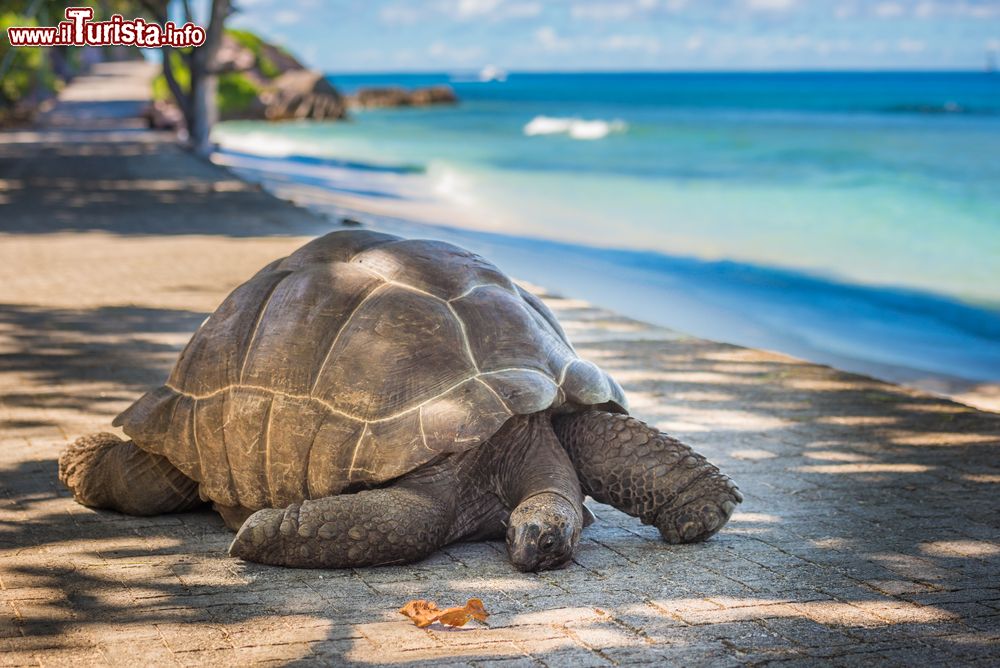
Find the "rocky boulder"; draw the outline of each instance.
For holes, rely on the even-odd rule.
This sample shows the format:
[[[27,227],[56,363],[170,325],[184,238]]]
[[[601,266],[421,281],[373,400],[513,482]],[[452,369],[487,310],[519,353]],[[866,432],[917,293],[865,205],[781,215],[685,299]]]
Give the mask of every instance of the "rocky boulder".
[[[259,98],[263,106],[263,117],[268,120],[305,119],[323,120],[334,119],[342,119],[346,117],[346,105],[343,97],[320,72],[301,69],[287,71],[272,81],[261,93]]]
[[[280,47],[270,44],[249,31],[226,29],[217,59],[218,79],[218,107],[220,120],[342,119],[346,117],[346,100],[325,78],[321,72],[306,69],[295,57]],[[177,120],[179,115],[162,74],[154,84],[155,105],[150,110],[150,124],[156,127],[181,127]],[[173,55],[174,70],[179,80],[189,80],[186,65],[178,54]]]
[[[456,104],[458,99],[452,88],[446,84],[408,90],[398,86],[361,88],[353,95],[348,98],[348,104],[353,107],[364,108],[374,108],[420,106],[425,106],[439,104]]]

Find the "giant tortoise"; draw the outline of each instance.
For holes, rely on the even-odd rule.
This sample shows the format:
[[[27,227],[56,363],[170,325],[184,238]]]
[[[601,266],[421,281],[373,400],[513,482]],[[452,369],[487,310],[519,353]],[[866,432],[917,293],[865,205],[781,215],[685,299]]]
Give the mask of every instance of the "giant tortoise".
[[[619,385],[594,364],[578,357],[550,309],[482,257],[445,242],[406,239],[370,231],[339,231],[325,235],[267,266],[232,292],[191,338],[165,384],[145,394],[113,421],[131,440],[104,433],[81,438],[61,455],[58,474],[81,504],[138,515],[180,512],[210,502],[237,534],[229,553],[249,561],[297,567],[352,567],[417,561],[450,542],[506,537],[510,559],[518,569],[529,571],[561,567],[571,558],[583,526],[592,518],[583,503],[585,494],[656,526],[667,543],[702,541],[723,527],[742,497],[730,479],[690,448],[627,414],[627,401]]]

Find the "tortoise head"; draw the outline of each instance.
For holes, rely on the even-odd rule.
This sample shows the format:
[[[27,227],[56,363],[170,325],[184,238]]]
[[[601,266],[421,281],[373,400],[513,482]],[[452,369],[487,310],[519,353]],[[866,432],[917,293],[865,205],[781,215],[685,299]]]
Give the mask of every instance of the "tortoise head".
[[[582,518],[576,506],[562,495],[551,492],[543,492],[530,497],[517,506],[511,515],[507,533],[507,542],[510,559],[516,568],[524,573],[561,568],[571,559],[582,529]]]

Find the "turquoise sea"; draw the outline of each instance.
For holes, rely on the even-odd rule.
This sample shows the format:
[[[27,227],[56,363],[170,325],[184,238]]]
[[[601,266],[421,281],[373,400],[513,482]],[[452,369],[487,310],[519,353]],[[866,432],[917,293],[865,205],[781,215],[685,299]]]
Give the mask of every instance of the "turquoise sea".
[[[475,77],[451,74],[330,76],[343,92],[374,85],[453,85],[461,101],[458,106],[357,112],[349,123],[223,123],[216,135],[234,168],[266,180],[308,184],[348,198],[341,211],[370,202],[405,218],[408,207],[432,201],[455,212],[436,233],[493,254],[511,273],[633,315],[702,336],[773,349],[917,384],[928,379],[986,382],[1000,381],[1000,74],[938,73],[698,73],[510,74],[506,81],[479,82]]]

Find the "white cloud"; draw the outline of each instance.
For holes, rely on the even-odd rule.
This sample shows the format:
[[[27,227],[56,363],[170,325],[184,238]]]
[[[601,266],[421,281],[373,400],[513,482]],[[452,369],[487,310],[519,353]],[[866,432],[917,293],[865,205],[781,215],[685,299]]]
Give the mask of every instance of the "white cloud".
[[[424,15],[421,11],[414,7],[406,5],[385,5],[379,11],[379,17],[383,22],[391,24],[412,24],[422,19]]]
[[[588,3],[574,4],[570,11],[572,18],[579,20],[591,20],[601,22],[627,19],[635,15],[640,7],[626,2],[610,2],[593,4]]]
[[[901,16],[905,13],[905,9],[901,4],[893,2],[884,2],[875,6],[874,11],[875,15],[882,18],[893,18]]]
[[[794,8],[797,4],[797,0],[746,0],[746,4],[747,8],[754,11],[771,12],[785,12]]]
[[[279,25],[289,25],[297,23],[302,19],[300,13],[294,10],[284,10],[277,12],[274,16],[274,22]]]
[[[604,52],[635,52],[653,54],[660,52],[662,48],[660,40],[650,35],[617,33],[604,36],[582,36],[571,38],[561,36],[552,26],[544,26],[535,31],[534,35],[535,41],[543,50],[553,52],[579,51],[594,50]]]
[[[681,12],[688,4],[688,0],[602,0],[595,2],[590,1],[582,2],[574,2],[570,8],[570,16],[576,20],[588,20],[597,22],[620,21],[638,17],[659,11],[674,13]]]
[[[946,11],[959,16],[973,18],[991,18],[1000,16],[1000,3],[994,2],[982,3],[958,2],[938,4],[939,9],[942,13]]]
[[[945,0],[920,0],[916,2],[902,2],[898,0],[889,0],[881,2],[863,5],[853,1],[844,1],[833,11],[838,18],[845,18],[857,15],[860,8],[864,8],[868,14],[887,19],[897,18],[909,15],[922,19],[949,17],[967,19],[982,19],[1000,16],[1000,2],[976,2]]]
[[[702,35],[698,34],[692,34],[685,42],[685,49],[689,51],[699,51],[704,45],[704,39]]]
[[[506,18],[529,18],[537,16],[542,13],[543,8],[541,4],[536,2],[521,2],[519,3],[513,3],[506,6],[503,15]]]
[[[423,21],[456,20],[462,21],[483,20],[495,21],[509,19],[519,19],[535,17],[542,13],[543,7],[540,2],[529,0],[510,2],[506,0],[443,0],[433,3],[407,4],[399,3],[386,5],[379,10],[379,18],[383,23],[407,25]]]
[[[834,16],[838,19],[845,19],[853,17],[857,14],[857,8],[853,2],[845,2],[836,6],[834,10]]]
[[[533,1],[527,2],[507,2],[503,0],[458,0],[453,8],[454,14],[461,18],[467,19],[484,18],[496,19],[527,18],[539,15],[542,11],[542,5],[538,2]]]
[[[571,42],[559,36],[555,29],[550,26],[545,26],[536,30],[534,34],[535,40],[537,44],[547,51],[563,51],[568,50],[571,46]]]
[[[503,0],[459,0],[455,9],[457,14],[461,17],[472,17],[491,13],[497,9],[501,4]]]

